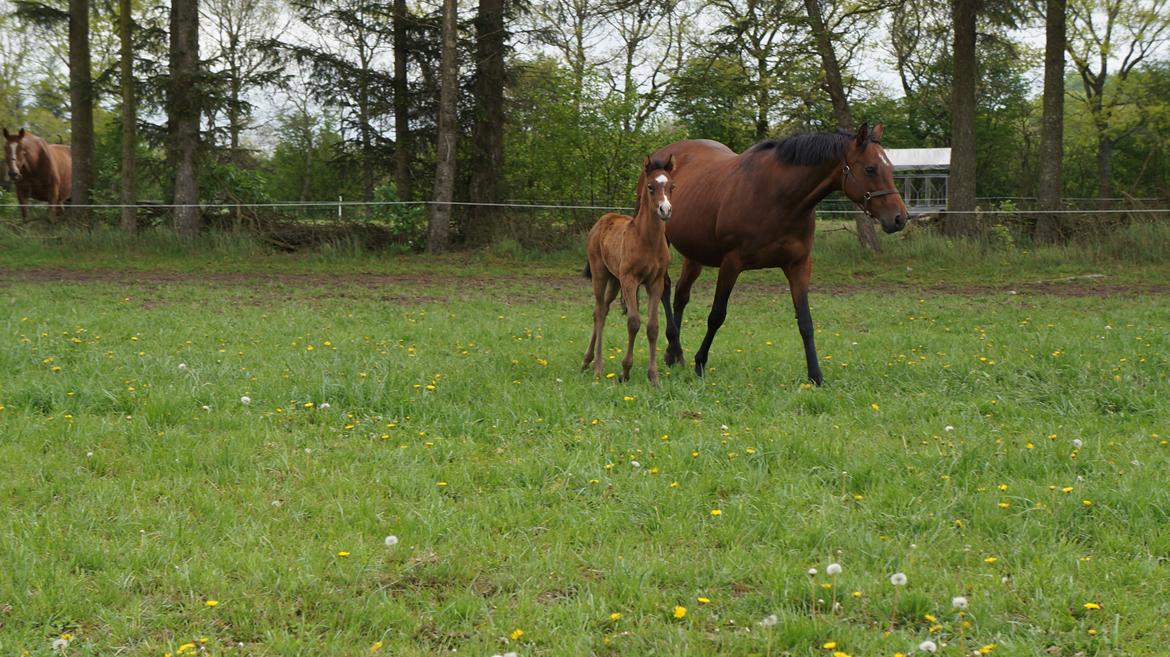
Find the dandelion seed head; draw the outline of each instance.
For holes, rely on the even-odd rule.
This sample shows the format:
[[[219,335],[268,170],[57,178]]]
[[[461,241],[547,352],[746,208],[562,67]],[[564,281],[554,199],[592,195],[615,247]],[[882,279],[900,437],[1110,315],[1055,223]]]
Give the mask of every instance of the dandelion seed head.
[[[897,586],[903,586],[907,584],[907,576],[903,573],[894,573],[894,574],[890,576],[890,581],[892,585]]]
[[[393,535],[389,535],[384,538],[384,543],[386,547],[392,547],[398,544],[399,540],[397,536]]]
[[[328,402],[324,402],[319,405],[319,409],[322,410],[327,410],[331,408],[331,406]]]
[[[760,620],[760,624],[765,627],[770,627],[775,626],[778,622],[778,617],[774,614],[770,614],[761,621]]]
[[[952,606],[957,609],[963,610],[967,609],[968,605],[968,601],[966,597],[962,596],[956,596],[952,598]]]
[[[920,651],[934,653],[937,651],[937,645],[934,641],[926,640],[921,642],[918,647]]]
[[[252,401],[250,397],[248,396],[241,396],[240,401],[241,403],[245,405],[249,405]]]
[[[52,643],[52,649],[56,652],[62,653],[68,648],[70,641],[62,637],[55,639]]]
[[[830,563],[826,568],[826,573],[831,576],[837,575],[841,573],[842,569],[841,565],[838,563]]]
[[[1074,448],[1077,449],[1081,449],[1083,445],[1083,441],[1080,439],[1074,439],[1072,442]]]
[[[181,370],[187,370],[189,366],[185,363],[179,363],[178,365],[178,369]]]
[[[807,572],[807,573],[810,577],[813,576],[817,575],[818,572],[816,568],[809,568]]]

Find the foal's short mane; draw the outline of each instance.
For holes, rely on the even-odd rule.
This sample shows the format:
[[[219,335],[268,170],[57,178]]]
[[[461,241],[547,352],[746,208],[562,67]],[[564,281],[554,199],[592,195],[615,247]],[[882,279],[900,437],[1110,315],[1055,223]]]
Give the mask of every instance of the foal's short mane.
[[[804,166],[820,164],[827,161],[839,161],[844,158],[848,142],[856,137],[855,133],[844,130],[833,132],[796,134],[780,139],[763,140],[750,148],[748,152],[755,153],[772,150],[779,161],[785,164]],[[871,134],[868,138],[868,143],[880,143]]]

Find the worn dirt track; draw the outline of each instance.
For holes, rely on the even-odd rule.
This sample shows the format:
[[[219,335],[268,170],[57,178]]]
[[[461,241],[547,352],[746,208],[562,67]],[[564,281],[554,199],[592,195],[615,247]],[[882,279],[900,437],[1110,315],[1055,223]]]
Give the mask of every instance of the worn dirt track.
[[[549,274],[492,276],[423,272],[404,274],[366,273],[219,272],[140,271],[121,269],[74,269],[46,267],[40,268],[0,269],[0,286],[7,284],[111,284],[157,288],[170,285],[199,285],[262,288],[272,287],[309,289],[332,288],[340,291],[355,288],[394,293],[395,297],[423,302],[441,302],[444,296],[442,288],[451,287],[463,295],[469,292],[486,292],[498,287],[514,291],[519,287],[532,287],[553,291],[587,290],[588,284],[578,275],[568,272],[562,276]],[[991,285],[945,283],[925,284],[885,282],[857,283],[813,282],[813,293],[833,295],[888,293],[908,294],[977,296],[1007,294],[1070,297],[1115,297],[1170,296],[1170,283],[1121,283],[1102,278],[1071,278]],[[775,293],[782,292],[782,284],[748,280],[736,286],[736,294]],[[700,279],[700,284],[713,284],[714,275]]]

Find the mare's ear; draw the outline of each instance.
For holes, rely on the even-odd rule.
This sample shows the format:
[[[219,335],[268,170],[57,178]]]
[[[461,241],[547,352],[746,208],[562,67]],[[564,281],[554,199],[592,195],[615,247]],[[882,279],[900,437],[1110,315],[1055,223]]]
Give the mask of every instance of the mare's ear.
[[[670,158],[663,169],[667,172],[671,172],[674,168],[676,161],[675,156],[672,154]]]
[[[25,137],[26,132],[24,128],[21,128],[19,132],[18,137],[22,139]]]
[[[10,134],[5,126],[3,129],[3,134],[5,138],[9,137],[11,135]]]
[[[876,142],[880,142],[882,138],[884,131],[884,125],[881,123],[877,123],[873,128],[871,132],[872,140]]]
[[[866,144],[869,132],[868,123],[863,121],[857,132],[855,140],[858,147],[862,147]]]

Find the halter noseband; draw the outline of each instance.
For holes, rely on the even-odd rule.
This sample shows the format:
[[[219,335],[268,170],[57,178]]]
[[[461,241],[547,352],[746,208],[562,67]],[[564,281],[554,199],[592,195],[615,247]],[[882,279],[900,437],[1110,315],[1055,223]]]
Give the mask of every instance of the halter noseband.
[[[859,205],[863,212],[872,219],[878,219],[869,209],[869,203],[871,199],[891,194],[895,194],[899,191],[896,189],[892,189],[873,191],[866,191],[863,196],[863,203]],[[855,178],[849,165],[845,164],[843,167],[842,192],[848,199],[848,195],[845,189],[846,180],[850,178]]]

